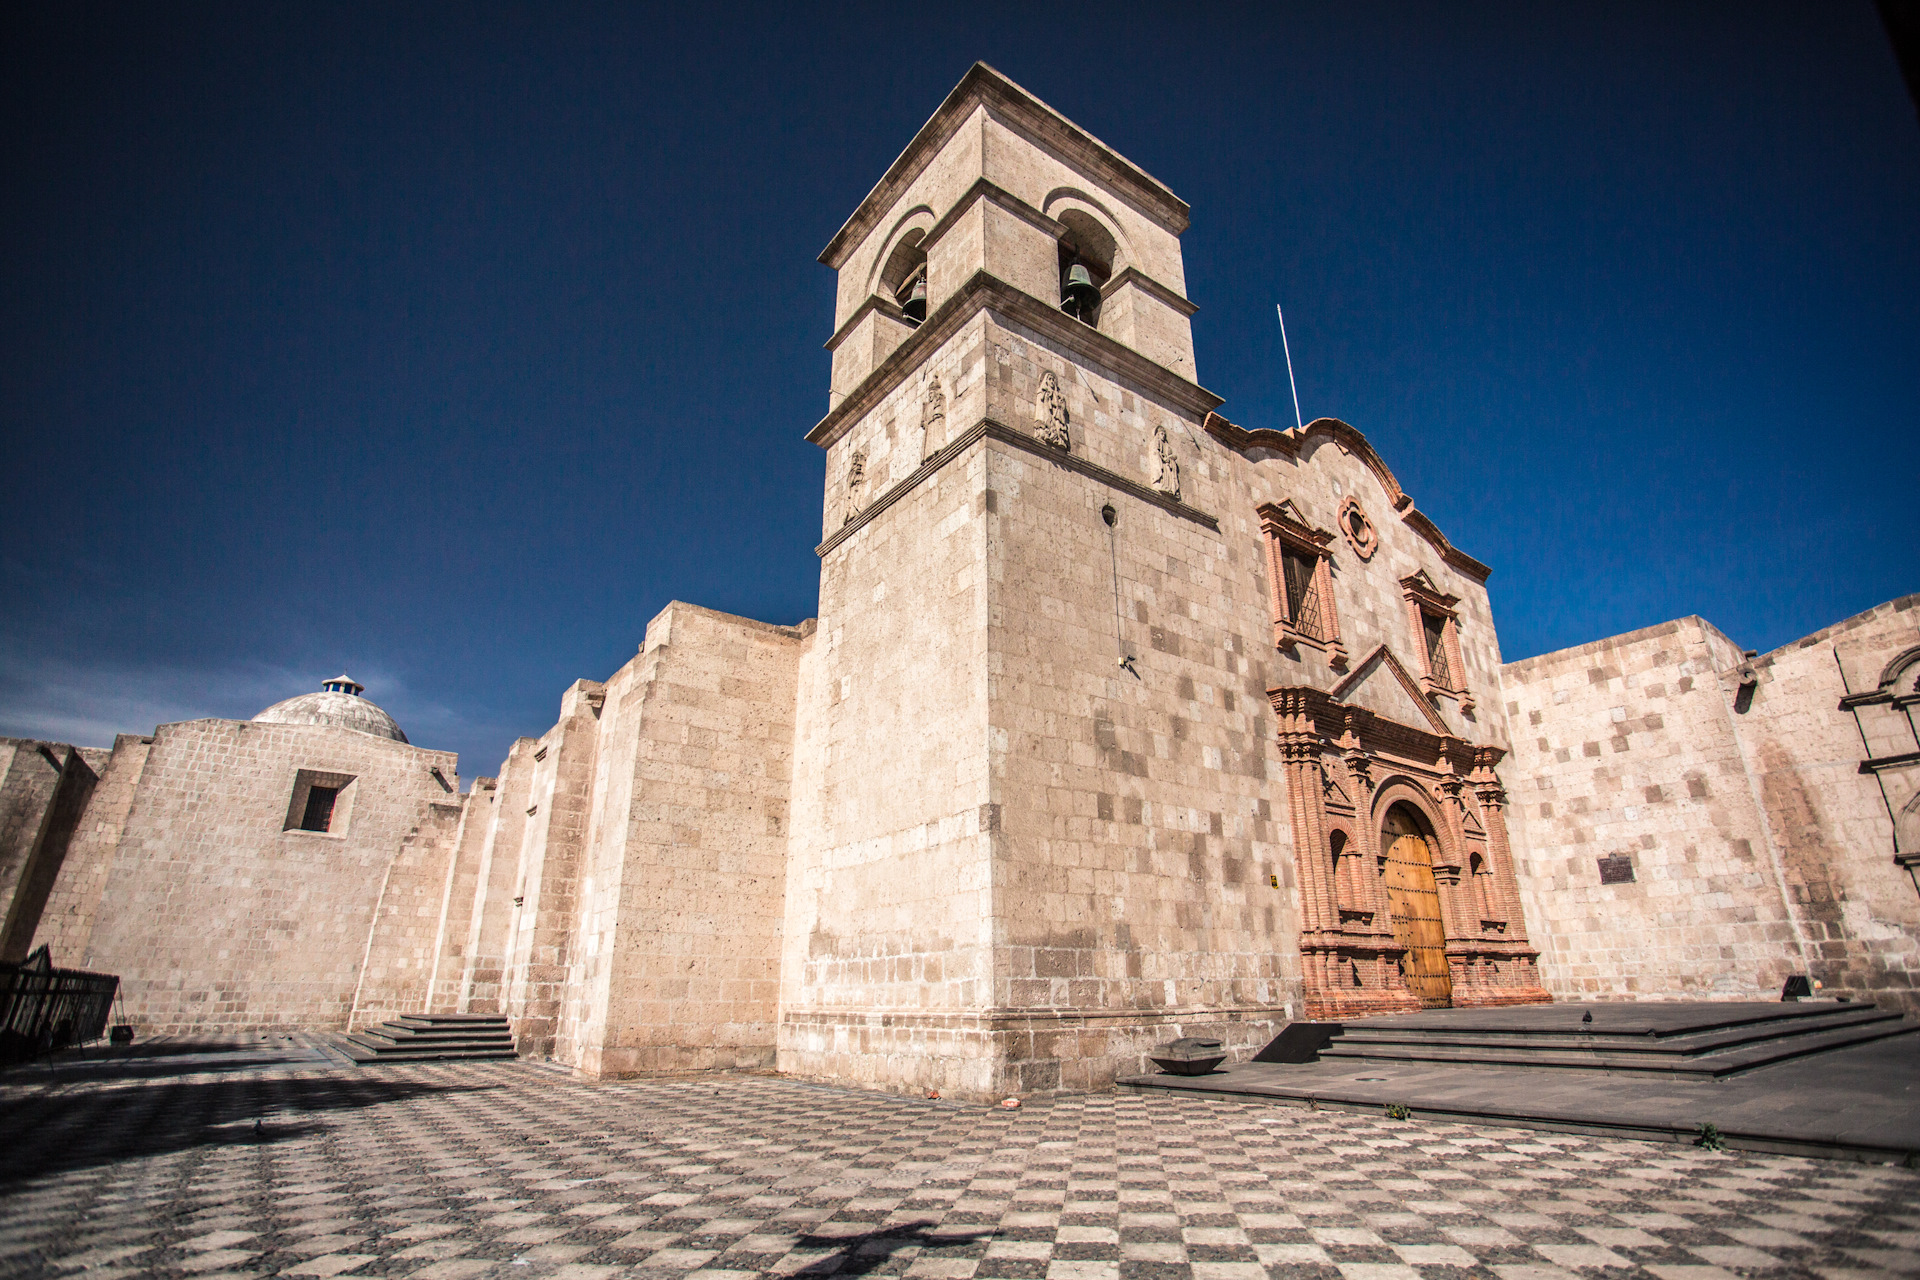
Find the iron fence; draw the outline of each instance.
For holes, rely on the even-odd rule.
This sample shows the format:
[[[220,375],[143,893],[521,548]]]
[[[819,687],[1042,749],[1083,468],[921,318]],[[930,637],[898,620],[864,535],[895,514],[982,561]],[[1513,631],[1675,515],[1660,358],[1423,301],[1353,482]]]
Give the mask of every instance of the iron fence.
[[[0,965],[0,1062],[22,1062],[54,1049],[63,1048],[101,1038],[105,1033],[119,982],[118,976],[53,968],[47,947],[42,946],[22,965]]]

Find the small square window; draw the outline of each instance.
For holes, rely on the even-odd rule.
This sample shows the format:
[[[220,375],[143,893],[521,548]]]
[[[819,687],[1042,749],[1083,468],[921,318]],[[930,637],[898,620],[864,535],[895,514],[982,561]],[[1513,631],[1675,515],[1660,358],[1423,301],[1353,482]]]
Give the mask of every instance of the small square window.
[[[301,769],[296,771],[283,826],[284,831],[340,836],[346,833],[351,817],[356,780],[354,776],[330,771]]]
[[[304,812],[299,829],[315,832],[329,832],[337,798],[341,789],[336,787],[311,786],[308,791]]]

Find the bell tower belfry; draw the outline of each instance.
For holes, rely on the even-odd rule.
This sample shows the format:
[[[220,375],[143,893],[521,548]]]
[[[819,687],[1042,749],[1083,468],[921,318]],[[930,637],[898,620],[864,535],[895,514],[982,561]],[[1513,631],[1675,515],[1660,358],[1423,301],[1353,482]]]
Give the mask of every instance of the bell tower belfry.
[[[1217,511],[1228,481],[1204,426],[1220,400],[1197,384],[1180,243],[1190,210],[1161,183],[993,69],[975,64],[820,255],[839,274],[828,413],[808,436],[827,453],[819,633],[801,668],[779,1045],[780,1068],[813,1077],[966,1094],[1101,1085],[1139,1067],[1152,1044],[1188,1033],[1220,1035],[1238,1048],[1263,1044],[1299,982],[1270,900],[1253,907],[1248,886],[1277,862],[1256,834],[1271,727],[1262,681],[1201,606],[1227,552]],[[1233,708],[1225,724],[1206,723],[1202,703]]]
[[[814,435],[831,435],[843,402],[858,389],[870,394],[890,380],[872,376],[891,365],[923,324],[956,321],[982,289],[993,285],[1068,314],[1186,380],[1196,377],[1179,237],[1188,224],[1189,207],[1154,179],[984,64],[975,64],[819,256],[838,273],[830,406],[835,412]]]

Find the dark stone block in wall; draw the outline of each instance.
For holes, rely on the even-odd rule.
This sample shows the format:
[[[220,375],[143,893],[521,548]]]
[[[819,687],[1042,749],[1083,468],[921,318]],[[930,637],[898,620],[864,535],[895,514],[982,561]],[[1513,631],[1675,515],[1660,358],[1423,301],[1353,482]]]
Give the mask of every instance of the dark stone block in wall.
[[[1633,883],[1636,879],[1630,855],[1616,854],[1597,859],[1600,876],[1600,880],[1603,885]]]

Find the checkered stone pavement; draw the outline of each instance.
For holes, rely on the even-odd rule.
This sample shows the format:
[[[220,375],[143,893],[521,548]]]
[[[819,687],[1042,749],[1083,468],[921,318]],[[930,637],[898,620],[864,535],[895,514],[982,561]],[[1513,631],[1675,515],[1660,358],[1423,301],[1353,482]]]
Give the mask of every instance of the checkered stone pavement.
[[[590,1085],[528,1064],[439,1064],[350,1070],[331,1066],[88,1080],[0,1077],[0,1275],[554,1277],[743,1280],[746,1276],[865,1274],[1021,1280],[1466,1280],[1877,1276],[1920,1273],[1920,1175],[1897,1169],[1178,1096],[1111,1094],[1035,1100],[1016,1113],[749,1077]]]

